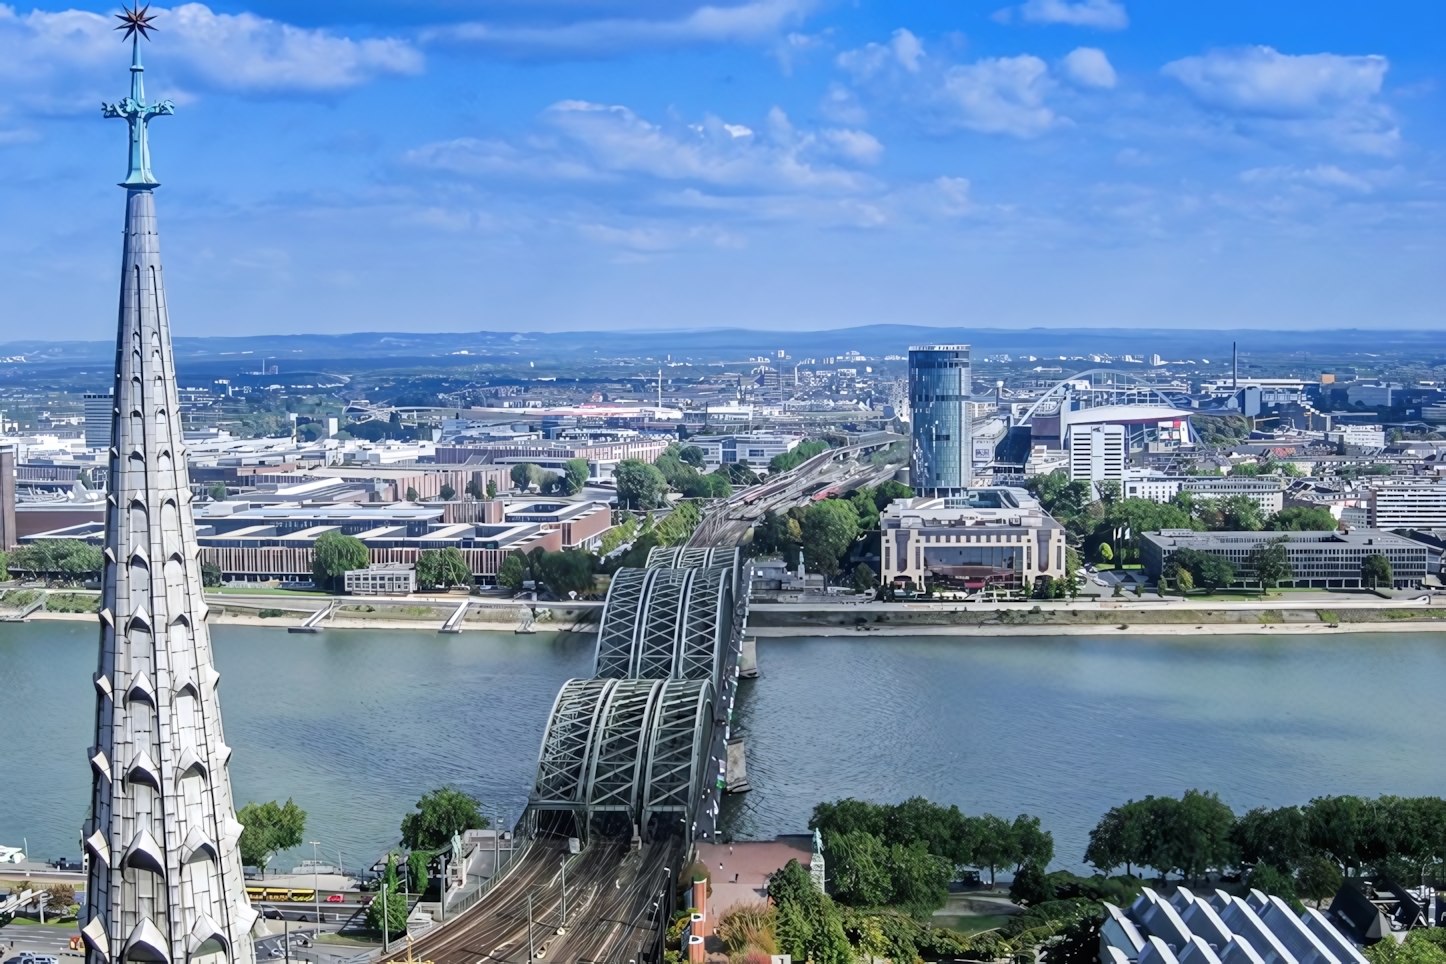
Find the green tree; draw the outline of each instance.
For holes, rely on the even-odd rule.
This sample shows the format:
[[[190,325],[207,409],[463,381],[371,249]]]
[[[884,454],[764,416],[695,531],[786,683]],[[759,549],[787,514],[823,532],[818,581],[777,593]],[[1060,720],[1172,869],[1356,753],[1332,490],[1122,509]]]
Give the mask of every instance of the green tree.
[[[888,480],[879,484],[873,491],[875,504],[880,514],[894,501],[898,499],[910,499],[914,497],[914,492],[912,488],[902,483],[892,480]]]
[[[78,540],[70,539],[46,539],[21,546],[9,554],[7,566],[11,572],[25,572],[39,577],[52,576],[75,579],[99,575],[104,568],[104,559],[100,549]]]
[[[1194,579],[1191,573],[1188,569],[1180,568],[1176,571],[1175,578],[1176,586],[1182,596],[1188,593],[1194,589]]]
[[[1042,830],[1040,818],[1021,813],[1016,818],[1010,828],[1012,851],[1009,856],[1016,864],[1016,871],[1030,864],[1034,864],[1042,868],[1047,866],[1054,857],[1054,845],[1052,834],[1048,831]]]
[[[428,865],[433,855],[427,850],[412,850],[408,855],[406,864],[408,881],[411,892],[419,896],[425,892],[429,883]]]
[[[1283,581],[1291,579],[1293,574],[1288,555],[1289,537],[1282,535],[1261,543],[1247,556],[1247,566],[1254,570],[1262,589],[1275,588]]]
[[[346,572],[367,568],[370,558],[366,546],[358,538],[336,531],[331,531],[322,534],[313,545],[312,578],[318,586],[333,590],[337,589]]]
[[[1123,865],[1128,875],[1133,875],[1133,866],[1144,862],[1148,832],[1148,815],[1146,807],[1132,800],[1123,805],[1115,807],[1106,813],[1089,835],[1089,841],[1083,859],[1107,875],[1117,867]]]
[[[1410,932],[1402,943],[1390,937],[1363,948],[1362,953],[1371,964],[1446,964],[1446,950],[1432,940],[1433,935],[1427,930],[1419,929]]]
[[[221,586],[223,575],[220,565],[208,562],[204,562],[201,567],[203,586],[207,588],[215,588]],[[3,569],[3,564],[0,564],[0,569]]]
[[[1038,499],[1045,510],[1061,521],[1066,521],[1083,513],[1092,499],[1090,483],[1084,480],[1071,481],[1066,470],[1058,469],[1050,473],[1036,476],[1026,481],[1026,488]]]
[[[1319,902],[1332,897],[1339,891],[1344,879],[1338,867],[1330,860],[1320,855],[1310,855],[1302,861],[1295,874],[1295,891],[1299,897]]]
[[[589,552],[578,550],[565,550],[557,552],[548,552],[539,560],[537,568],[543,582],[557,599],[567,599],[569,592],[584,593],[592,591],[597,565],[597,558]]]
[[[679,451],[678,456],[682,461],[692,466],[696,469],[701,469],[705,463],[705,456],[703,450],[697,446],[686,446]]]
[[[525,491],[530,485],[532,481],[532,471],[535,467],[527,463],[517,463],[510,468],[510,477],[514,488]]]
[[[590,475],[590,467],[587,459],[580,458],[569,459],[565,464],[564,479],[567,494],[571,495],[581,492],[587,482]]]
[[[447,483],[443,483],[439,489],[439,494],[442,501],[451,501],[455,499],[456,491],[454,487]]]
[[[979,818],[977,835],[975,839],[973,852],[968,862],[973,866],[989,870],[991,889],[994,885],[997,869],[1012,862],[1016,851],[1011,825],[1006,821],[991,814],[984,814]]]
[[[1034,863],[1028,863],[1016,873],[1010,887],[1009,894],[1011,901],[1026,906],[1035,906],[1055,899],[1056,889],[1050,882],[1044,868]]]
[[[429,793],[424,793],[416,806],[416,812],[405,814],[401,824],[401,842],[411,850],[437,850],[450,845],[453,836],[469,829],[485,829],[490,825],[481,814],[479,800],[452,786],[444,786]]]
[[[211,486],[208,491],[210,498],[214,501],[224,501],[227,496],[227,489],[225,483],[218,481]]]
[[[466,484],[464,491],[467,496],[475,500],[481,500],[483,496],[482,490],[475,479],[470,479]]]
[[[297,806],[291,798],[283,805],[278,805],[275,801],[259,804],[249,802],[237,814],[237,818],[244,828],[237,843],[244,864],[257,867],[264,873],[267,865],[275,854],[299,846],[303,840],[306,812]]]
[[[877,507],[873,491],[866,487],[858,490],[851,494],[848,500],[849,504],[853,506],[858,517],[857,525],[860,532],[878,530],[880,513]]]
[[[858,519],[856,511],[850,503],[835,499],[828,499],[809,508],[802,523],[802,539],[805,559],[810,569],[830,577],[836,576],[840,568],[840,559],[850,548],[858,535]]]
[[[1250,887],[1281,898],[1288,902],[1294,901],[1296,897],[1293,879],[1290,874],[1268,863],[1259,863],[1252,869],[1247,882]]]
[[[854,568],[853,577],[854,588],[857,592],[863,593],[875,588],[877,584],[877,576],[867,564],[861,562]]]
[[[428,589],[445,588],[457,585],[470,585],[472,581],[472,574],[464,556],[458,548],[450,546],[439,550],[425,550],[419,554],[416,564],[416,576],[419,587]]]
[[[520,552],[514,551],[505,558],[500,565],[497,577],[498,584],[515,592],[521,589],[527,576],[527,566]]]
[[[1273,809],[1261,807],[1253,809],[1238,819],[1231,832],[1232,841],[1242,862],[1253,864],[1268,863],[1278,867],[1291,867],[1299,864],[1312,853],[1309,820],[1300,807],[1288,806]]]
[[[826,837],[825,859],[834,887],[834,895],[841,903],[864,907],[882,906],[890,900],[894,891],[889,865],[890,854],[888,849],[877,836],[862,830],[855,830],[848,833],[829,833]]]
[[[809,873],[800,866],[797,860],[791,860],[784,868],[769,877],[768,895],[778,909],[776,935],[780,952],[792,954],[799,961],[811,961],[815,964],[852,964],[853,952],[842,926],[841,915],[831,899],[814,888]]]
[[[1163,863],[1171,864],[1166,868],[1159,863],[1152,864],[1158,869],[1174,869],[1185,877],[1196,881],[1210,869],[1227,866],[1235,860],[1235,849],[1230,838],[1235,821],[1234,813],[1215,794],[1192,789],[1184,794],[1176,807],[1169,808],[1169,815],[1162,832],[1164,847]]]
[[[1098,557],[1101,562],[1108,563],[1112,562],[1114,558],[1114,554],[1113,550],[1108,542],[1101,542],[1097,552]]]
[[[1363,585],[1376,589],[1382,586],[1389,588],[1393,586],[1393,573],[1391,563],[1384,554],[1374,553],[1363,557],[1361,564],[1361,580]]]
[[[485,493],[487,499],[491,500],[497,497],[498,488],[495,480],[489,479],[486,484]]]
[[[387,865],[378,894],[367,907],[366,918],[369,927],[380,934],[384,929],[384,921],[383,914],[385,914],[385,930],[390,937],[400,936],[406,931],[408,911],[405,895],[400,886],[397,873],[395,855],[389,855]]]
[[[954,875],[954,865],[945,858],[929,852],[927,843],[921,839],[908,844],[894,843],[889,850],[888,870],[893,890],[890,904],[919,916],[926,915],[943,906],[947,899],[947,885]]]
[[[1271,517],[1268,528],[1277,531],[1331,531],[1337,528],[1337,522],[1329,509],[1322,507],[1291,506],[1283,509]]]
[[[417,502],[420,498],[419,494],[415,487],[408,486],[405,493],[405,501],[410,502]]]
[[[811,458],[825,451],[830,447],[826,441],[808,441],[801,443],[788,452],[779,454],[771,459],[768,467],[770,473],[775,474],[791,470]]]
[[[666,482],[661,472],[654,466],[640,460],[630,459],[620,461],[615,468],[614,474],[620,506],[638,509],[653,509],[660,503]]]

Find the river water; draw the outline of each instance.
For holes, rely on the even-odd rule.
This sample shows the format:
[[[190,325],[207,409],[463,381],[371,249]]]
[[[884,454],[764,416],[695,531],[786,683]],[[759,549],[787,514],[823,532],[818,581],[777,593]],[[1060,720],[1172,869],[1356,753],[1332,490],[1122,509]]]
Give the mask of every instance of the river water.
[[[1446,794],[1446,745],[1434,726],[1446,682],[1446,636],[1396,633],[1282,638],[1242,637],[761,639],[760,679],[742,684],[736,729],[746,740],[751,793],[727,800],[723,825],[741,839],[802,830],[815,802],[847,796],[888,802],[919,794],[976,813],[1037,813],[1056,838],[1056,866],[1078,868],[1089,828],[1107,808],[1128,798],[1211,788],[1236,809],[1300,802],[1324,793]],[[591,673],[591,638],[332,630],[310,637],[267,628],[220,626],[212,628],[236,801],[294,798],[309,815],[306,839],[322,841],[322,857],[355,867],[397,841],[399,820],[424,790],[452,782],[515,820],[525,802],[546,717],[562,680]],[[78,856],[77,833],[87,805],[97,632],[88,622],[37,622],[0,628],[0,844],[28,843],[36,857]],[[311,851],[309,846],[276,862],[284,870]]]

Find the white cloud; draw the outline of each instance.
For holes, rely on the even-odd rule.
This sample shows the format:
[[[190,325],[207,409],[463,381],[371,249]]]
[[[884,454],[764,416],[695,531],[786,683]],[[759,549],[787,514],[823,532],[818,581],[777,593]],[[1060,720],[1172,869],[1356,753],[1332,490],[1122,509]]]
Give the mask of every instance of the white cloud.
[[[1050,84],[1047,65],[1035,56],[1023,55],[1015,57],[985,59],[972,64],[951,66],[944,72],[941,95],[953,110],[953,120],[959,126],[986,133],[1005,133],[1020,137],[1031,137],[1043,133],[1056,123],[1058,117],[1043,101]]]
[[[1104,52],[1098,48],[1080,47],[1072,51],[1063,58],[1060,64],[1060,72],[1074,84],[1084,87],[1107,89],[1115,87],[1117,82],[1117,75]]]
[[[423,56],[406,41],[391,38],[355,40],[323,30],[306,29],[247,13],[233,15],[214,12],[202,3],[185,3],[170,9],[154,7],[159,33],[146,50],[153,96],[179,96],[188,87],[247,92],[330,92],[356,86],[380,74],[411,74],[423,70]],[[124,93],[129,52],[113,30],[113,19],[83,10],[17,12],[14,7],[0,4],[0,77],[27,82],[37,94],[37,107],[46,110],[92,108],[97,97]],[[181,84],[182,91],[163,90],[161,81]]]
[[[874,98],[904,105],[937,129],[964,129],[987,133],[1003,133],[1025,138],[1040,135],[1061,120],[1044,101],[1054,84],[1045,61],[1031,55],[985,59],[965,64],[954,64],[930,55],[912,32],[897,29],[887,44],[872,43],[840,54],[836,63],[851,76],[856,88]],[[824,105],[830,116],[842,116],[854,107],[854,99],[846,91],[832,89]]]
[[[1161,72],[1181,83],[1201,105],[1239,120],[1245,132],[1327,140],[1344,149],[1374,153],[1391,153],[1399,143],[1399,132],[1392,110],[1378,100],[1390,62],[1379,55],[1351,56],[1334,54],[1286,55],[1266,46],[1211,51],[1165,64]]]
[[[685,15],[671,19],[619,18],[586,20],[555,26],[522,26],[474,21],[434,28],[422,34],[426,41],[463,44],[492,49],[509,55],[550,57],[611,55],[630,49],[762,41],[779,37],[801,22],[815,5],[814,0],[751,0],[734,6],[701,5]]]
[[[1380,93],[1389,64],[1385,56],[1345,56],[1333,54],[1285,55],[1265,45],[1244,48],[1212,51],[1203,56],[1189,57],[1164,65],[1162,73],[1179,81],[1205,105],[1229,110],[1286,117],[1313,116],[1335,110],[1341,106],[1363,103]]]
[[[848,194],[873,189],[872,180],[845,165],[876,162],[884,148],[871,134],[853,129],[797,130],[781,110],[773,108],[758,129],[709,116],[699,123],[666,127],[647,120],[626,107],[571,100],[556,103],[543,112],[540,131],[521,144],[463,139],[425,145],[408,153],[406,161],[417,166],[471,176],[500,176],[574,183],[675,182],[732,192]]]
[[[1059,24],[1109,30],[1119,30],[1127,28],[1129,21],[1125,6],[1117,0],[1028,0],[1017,7],[1007,7],[996,12],[995,19],[1005,23],[1010,22],[1017,16],[1022,22],[1047,25]]]
[[[1308,168],[1286,166],[1250,169],[1241,174],[1241,181],[1250,184],[1275,183],[1299,183],[1332,190],[1342,190],[1363,194],[1373,193],[1375,186],[1366,178],[1350,173],[1335,165],[1321,164]]]

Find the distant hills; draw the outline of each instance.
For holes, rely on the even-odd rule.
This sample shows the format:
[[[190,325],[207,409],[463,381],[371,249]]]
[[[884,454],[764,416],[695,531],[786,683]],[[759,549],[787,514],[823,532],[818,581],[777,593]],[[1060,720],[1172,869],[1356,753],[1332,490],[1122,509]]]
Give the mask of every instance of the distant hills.
[[[1135,329],[1018,329],[942,328],[891,324],[816,331],[761,331],[738,328],[661,331],[497,332],[420,333],[384,332],[175,338],[177,359],[192,371],[239,371],[270,358],[284,371],[334,369],[355,362],[410,364],[465,364],[473,360],[496,359],[575,362],[593,358],[731,361],[783,351],[794,359],[840,355],[851,350],[872,356],[903,353],[913,344],[969,343],[977,354],[1035,355],[1042,359],[1098,353],[1141,356],[1157,353],[1169,360],[1209,358],[1213,364],[1229,356],[1231,342],[1238,342],[1242,354],[1302,354],[1320,360],[1379,355],[1413,355],[1425,360],[1446,355],[1446,330],[1344,330],[1314,331]],[[114,342],[18,340],[0,344],[0,358],[24,356],[28,365],[69,367],[111,363]]]

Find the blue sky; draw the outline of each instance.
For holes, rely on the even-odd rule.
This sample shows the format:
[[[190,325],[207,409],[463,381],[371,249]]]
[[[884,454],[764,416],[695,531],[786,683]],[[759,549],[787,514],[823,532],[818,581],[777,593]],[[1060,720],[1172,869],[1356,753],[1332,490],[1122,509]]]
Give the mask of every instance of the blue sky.
[[[556,330],[712,326],[803,329],[892,322],[960,326],[1375,328],[1440,326],[1446,306],[1443,69],[1446,64],[1446,7],[1439,0],[1191,3],[1129,0],[961,0],[933,3],[750,0],[701,5],[685,0],[222,0],[157,8],[159,33],[145,49],[148,95],[175,99],[178,113],[153,123],[152,148],[173,324],[177,334],[374,330]],[[100,119],[99,103],[125,94],[128,57],[107,7],[0,7],[0,164],[0,271],[8,295],[0,337],[107,338],[113,331],[125,147],[124,124]]]

